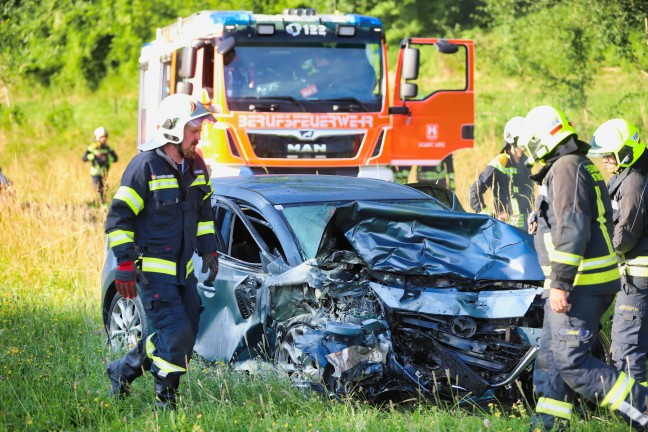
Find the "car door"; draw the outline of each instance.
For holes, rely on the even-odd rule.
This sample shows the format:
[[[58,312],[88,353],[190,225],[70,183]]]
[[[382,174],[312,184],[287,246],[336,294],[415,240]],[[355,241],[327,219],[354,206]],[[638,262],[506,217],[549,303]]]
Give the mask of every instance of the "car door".
[[[254,308],[256,290],[267,277],[263,267],[261,254],[271,255],[268,243],[273,244],[273,253],[281,253],[279,242],[261,213],[249,205],[237,204],[219,197],[219,201],[214,208],[214,221],[223,241],[223,249],[219,255],[219,274],[212,287],[201,282],[197,285],[204,309],[201,314],[199,330],[195,347],[195,351],[207,360],[239,361],[258,356],[266,352],[263,324],[258,314],[250,313]],[[263,235],[259,234],[258,227],[263,231]]]

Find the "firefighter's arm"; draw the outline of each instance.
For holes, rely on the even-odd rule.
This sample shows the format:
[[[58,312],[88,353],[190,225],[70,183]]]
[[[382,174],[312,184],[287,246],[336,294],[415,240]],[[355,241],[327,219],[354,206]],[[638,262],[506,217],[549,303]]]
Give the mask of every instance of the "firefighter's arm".
[[[88,149],[87,149],[84,154],[82,158],[83,162],[93,161],[95,158],[94,153]]]
[[[111,159],[111,163],[114,163],[118,161],[118,157],[116,153],[113,149],[110,149],[109,154]]]
[[[197,234],[197,253],[200,255],[207,253],[213,253],[217,251],[217,245],[215,233],[215,227],[213,217],[213,212],[211,202],[211,197],[213,193],[213,189],[211,185],[211,181],[207,179],[207,187],[200,206],[198,227]]]
[[[647,188],[648,184],[643,177],[635,176],[627,179],[621,186],[621,199],[618,204],[618,223],[614,226],[613,245],[616,251],[620,253],[626,253],[634,249],[642,238],[645,230],[648,224],[648,215],[646,208],[645,196],[648,192]]]
[[[137,156],[131,162],[124,172],[120,185],[112,201],[106,220],[105,229],[108,236],[109,246],[115,254],[118,264],[127,261],[131,261],[138,258],[134,235],[134,220],[143,211],[149,189],[150,169],[147,164],[141,164]]]
[[[592,185],[590,175],[581,164],[575,169],[568,169],[572,167],[555,167],[555,176],[548,192],[553,196],[552,203],[558,224],[551,232],[551,238],[544,238],[551,264],[551,288],[557,288],[567,292],[571,290],[579,267],[583,259],[586,248],[591,236],[590,225],[592,217],[590,213],[589,192]]]
[[[470,204],[473,211],[477,213],[487,210],[483,197],[489,186],[493,184],[495,170],[492,165],[488,165],[485,169],[479,176],[477,180],[470,186]]]

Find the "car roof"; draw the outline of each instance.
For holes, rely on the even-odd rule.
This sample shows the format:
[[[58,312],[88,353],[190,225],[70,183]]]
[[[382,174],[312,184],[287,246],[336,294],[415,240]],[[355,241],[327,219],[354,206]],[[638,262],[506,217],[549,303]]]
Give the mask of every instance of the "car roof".
[[[391,182],[375,179],[328,175],[262,175],[231,177],[216,177],[211,179],[215,194],[219,195],[242,198],[245,192],[251,192],[261,196],[272,205],[332,201],[375,200],[409,200],[414,199],[427,200],[431,199],[428,195],[409,187]]]

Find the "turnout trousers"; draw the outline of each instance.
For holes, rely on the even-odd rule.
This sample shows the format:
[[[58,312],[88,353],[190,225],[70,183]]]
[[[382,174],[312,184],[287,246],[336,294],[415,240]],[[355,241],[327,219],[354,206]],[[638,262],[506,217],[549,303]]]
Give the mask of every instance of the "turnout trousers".
[[[155,389],[158,400],[174,402],[180,376],[186,373],[188,363],[191,357],[198,329],[199,315],[201,311],[201,302],[197,290],[195,276],[191,275],[187,280],[185,287],[174,284],[151,282],[141,290],[140,294],[147,318],[154,332],[146,338],[141,340],[122,358],[110,363],[107,368],[107,374],[125,384],[129,384],[149,369],[155,379]]]
[[[578,393],[603,407],[608,407],[618,413],[635,428],[640,429],[648,425],[647,406],[648,390],[629,376],[592,355],[590,351],[596,339],[600,319],[614,299],[614,294],[602,295],[585,295],[572,293],[569,297],[571,308],[567,313],[555,313],[547,300],[545,304],[545,312],[540,347],[534,373],[534,386],[537,398],[536,413],[533,424],[540,429],[551,430],[556,418],[567,420],[571,419],[575,397]]]
[[[622,289],[617,296],[615,307],[611,336],[611,354],[615,365],[618,369],[627,373],[638,382],[646,383],[646,363],[648,352],[648,278],[622,275]]]

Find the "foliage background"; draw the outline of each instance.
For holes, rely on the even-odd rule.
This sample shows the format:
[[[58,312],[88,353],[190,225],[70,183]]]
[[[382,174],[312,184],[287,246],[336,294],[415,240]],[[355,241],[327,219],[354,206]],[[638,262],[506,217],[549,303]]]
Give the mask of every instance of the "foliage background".
[[[80,159],[91,139],[94,128],[103,124],[110,132],[109,142],[121,157],[109,176],[109,193],[113,192],[127,161],[136,154],[138,58],[141,45],[152,38],[156,28],[201,9],[242,9],[273,14],[302,1],[277,1],[65,0],[5,0],[0,3],[0,166],[13,183],[12,190],[0,192],[0,430],[488,430],[524,430],[528,421],[523,402],[516,407],[489,406],[476,413],[438,409],[422,403],[407,411],[394,407],[380,409],[349,401],[335,403],[300,393],[273,379],[246,379],[221,366],[205,368],[197,361],[187,378],[182,410],[175,415],[150,412],[151,384],[147,379],[136,384],[134,397],[124,402],[108,400],[103,365],[116,356],[106,348],[99,308],[99,276],[104,254],[103,224],[106,210],[95,204],[87,167]],[[456,153],[458,196],[466,205],[468,187],[501,146],[502,127],[508,119],[544,102],[563,107],[585,141],[600,123],[612,117],[627,117],[647,135],[648,48],[646,34],[647,1],[643,0],[560,0],[438,0],[434,2],[419,0],[317,0],[308,4],[322,12],[364,13],[382,18],[392,56],[401,38],[408,36],[437,36],[475,39],[476,49],[476,148]],[[607,413],[587,413],[573,430],[628,430]]]

